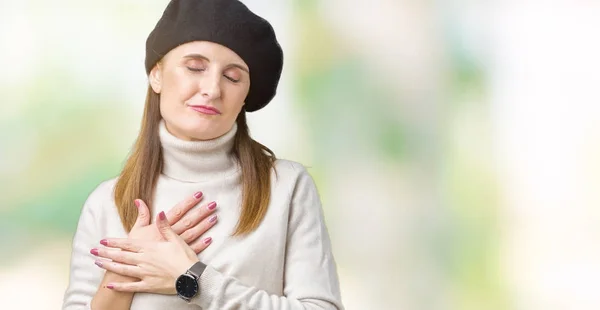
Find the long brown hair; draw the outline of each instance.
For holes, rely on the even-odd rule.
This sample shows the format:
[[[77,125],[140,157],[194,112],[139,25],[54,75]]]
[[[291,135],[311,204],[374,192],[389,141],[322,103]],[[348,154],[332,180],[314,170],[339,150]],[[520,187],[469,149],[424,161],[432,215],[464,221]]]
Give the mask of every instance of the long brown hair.
[[[132,228],[137,216],[137,209],[134,204],[134,199],[142,199],[151,209],[153,195],[162,167],[162,153],[158,131],[161,118],[159,105],[160,97],[149,85],[147,93],[141,128],[131,153],[125,164],[116,184],[114,194],[115,201],[123,226],[128,233]],[[242,211],[233,235],[243,235],[251,232],[257,228],[266,214],[270,197],[270,173],[276,158],[274,154],[270,149],[251,138],[246,120],[246,112],[242,110],[236,120],[238,127],[234,140],[232,152],[241,167],[242,199]]]

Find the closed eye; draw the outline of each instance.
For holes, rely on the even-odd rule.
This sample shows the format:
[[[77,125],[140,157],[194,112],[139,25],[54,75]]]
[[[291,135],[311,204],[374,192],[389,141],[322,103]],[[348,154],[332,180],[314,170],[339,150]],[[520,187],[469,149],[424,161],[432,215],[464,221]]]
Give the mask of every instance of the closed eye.
[[[187,67],[188,70],[194,72],[203,72],[207,70],[205,68],[201,68]],[[229,76],[225,75],[223,75],[225,78],[234,83],[238,83],[239,81],[239,79],[235,79]]]
[[[240,81],[238,80],[237,80],[226,75],[224,75],[224,77],[234,83],[238,83]]]
[[[187,67],[188,70],[195,72],[202,72],[206,70],[205,68],[199,68]]]

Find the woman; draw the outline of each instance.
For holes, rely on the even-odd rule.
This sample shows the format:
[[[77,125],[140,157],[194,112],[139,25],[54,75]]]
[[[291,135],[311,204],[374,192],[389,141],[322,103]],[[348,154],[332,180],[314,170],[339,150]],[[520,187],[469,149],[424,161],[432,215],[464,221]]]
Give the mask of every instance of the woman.
[[[141,130],[133,150],[120,176],[99,185],[86,200],[74,239],[69,286],[65,294],[63,309],[144,309],[342,309],[337,273],[315,183],[302,165],[276,158],[269,149],[250,138],[245,113],[261,109],[273,98],[282,70],[283,54],[270,24],[236,0],[172,0],[146,42],[146,70],[150,81]]]

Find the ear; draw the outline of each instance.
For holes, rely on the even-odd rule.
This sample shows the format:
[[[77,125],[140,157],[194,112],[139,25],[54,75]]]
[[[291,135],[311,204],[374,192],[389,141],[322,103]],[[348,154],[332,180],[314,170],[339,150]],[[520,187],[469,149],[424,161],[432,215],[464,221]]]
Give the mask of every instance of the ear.
[[[162,72],[161,67],[159,61],[153,68],[150,72],[149,77],[148,76],[150,85],[155,93],[160,94],[162,85]]]

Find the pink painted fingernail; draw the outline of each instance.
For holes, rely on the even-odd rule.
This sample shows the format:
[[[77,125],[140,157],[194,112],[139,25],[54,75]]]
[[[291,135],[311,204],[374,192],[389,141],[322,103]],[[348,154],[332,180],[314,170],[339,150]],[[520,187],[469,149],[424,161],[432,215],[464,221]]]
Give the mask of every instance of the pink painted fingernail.
[[[165,211],[161,211],[159,214],[159,218],[162,220],[166,220],[166,216],[164,212]]]
[[[138,199],[136,199],[135,198],[134,203],[138,209],[140,207],[140,203]]]
[[[100,244],[105,245],[103,246],[108,246],[108,241],[106,239],[102,239],[100,242]]]
[[[213,216],[209,218],[209,223],[213,223],[216,222],[217,218],[217,215],[213,215]]]
[[[90,253],[96,256],[98,256],[98,249],[94,248],[92,249],[91,249]]]
[[[104,265],[99,261],[95,261],[95,263],[98,267],[102,267]]]
[[[196,199],[200,199],[203,195],[203,193],[201,192],[197,192],[193,195]]]
[[[109,284],[105,286],[107,287],[106,288],[110,289],[114,289],[114,285],[113,284]]]
[[[204,239],[203,242],[204,244],[208,244],[211,243],[212,239],[211,237],[208,237]]]
[[[207,205],[207,209],[210,210],[214,210],[216,207],[216,202],[212,201],[214,202],[212,202]]]

